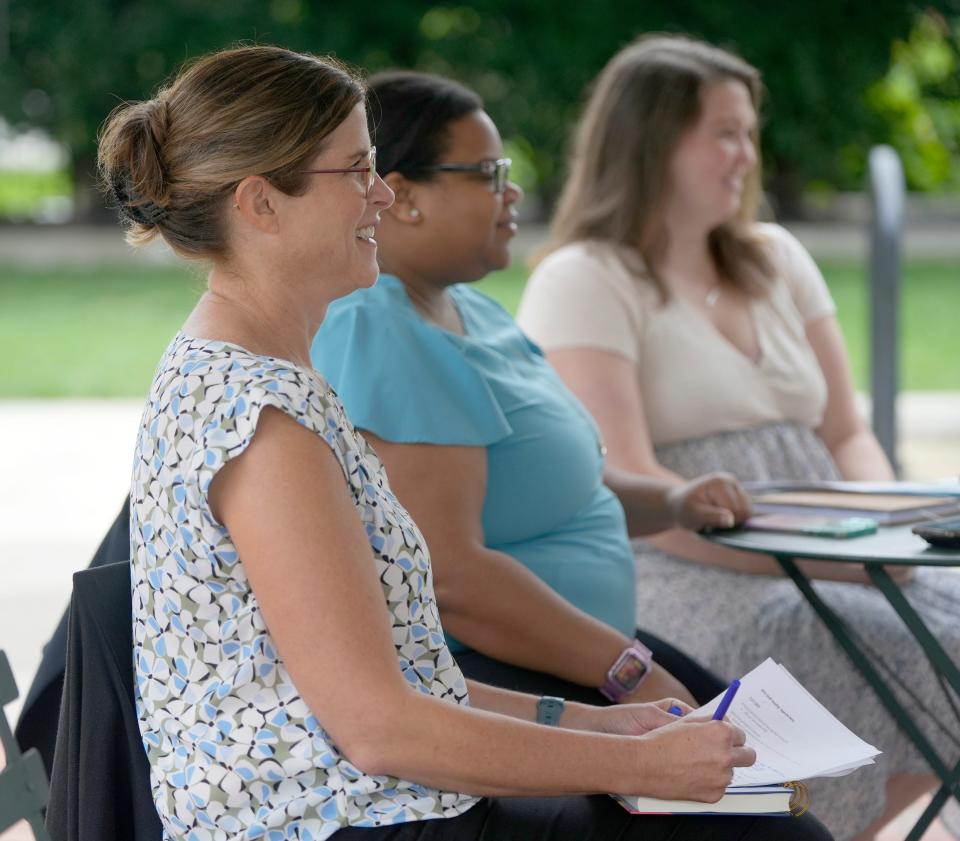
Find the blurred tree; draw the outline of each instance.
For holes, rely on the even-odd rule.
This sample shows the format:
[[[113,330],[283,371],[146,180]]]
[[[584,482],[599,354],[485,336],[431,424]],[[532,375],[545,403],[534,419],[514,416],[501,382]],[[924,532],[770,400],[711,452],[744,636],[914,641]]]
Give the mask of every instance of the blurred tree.
[[[604,0],[600,3],[549,3],[544,0],[467,0],[459,5],[429,5],[409,0],[377,4],[311,2],[307,0],[233,0],[228,4],[197,0],[88,0],[0,1],[7,9],[8,52],[0,51],[0,112],[9,122],[46,126],[71,149],[78,183],[91,180],[97,126],[119,101],[147,96],[186,58],[243,40],[334,54],[370,70],[404,65],[452,75],[477,88],[508,139],[511,153],[521,158],[529,180],[549,202],[561,182],[569,130],[582,105],[585,88],[615,51],[644,31],[686,32],[734,49],[761,69],[771,95],[764,111],[768,182],[783,211],[794,211],[801,187],[812,178],[840,184],[845,176],[844,157],[876,135],[880,120],[864,104],[864,91],[889,69],[891,42],[909,32],[917,7],[903,0],[808,0],[804,3],[775,4],[746,0]],[[940,0],[940,8],[960,1]]]
[[[919,16],[908,38],[894,43],[892,65],[885,77],[867,90],[867,103],[890,127],[891,141],[902,157],[909,187],[920,190],[960,189],[960,16],[950,20],[929,9]]]

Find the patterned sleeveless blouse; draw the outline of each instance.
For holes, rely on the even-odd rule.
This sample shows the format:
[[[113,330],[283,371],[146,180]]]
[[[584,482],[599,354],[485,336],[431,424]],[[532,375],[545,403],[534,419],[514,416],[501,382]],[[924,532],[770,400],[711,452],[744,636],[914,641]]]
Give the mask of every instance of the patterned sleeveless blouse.
[[[318,373],[283,360],[254,355],[234,345],[177,334],[162,359],[141,422],[133,469],[131,507],[131,542],[136,706],[165,839],[325,839],[344,826],[375,826],[460,815],[478,801],[472,796],[435,790],[393,777],[368,775],[347,760],[301,698],[273,642],[230,535],[211,515],[206,492],[218,469],[250,445],[262,407],[275,406],[318,435],[336,456],[369,539],[372,565],[382,585],[385,609],[390,615],[399,668],[414,690],[468,705],[466,682],[445,644],[434,595],[429,555],[421,533],[390,490],[381,462],[345,416],[339,399]]]

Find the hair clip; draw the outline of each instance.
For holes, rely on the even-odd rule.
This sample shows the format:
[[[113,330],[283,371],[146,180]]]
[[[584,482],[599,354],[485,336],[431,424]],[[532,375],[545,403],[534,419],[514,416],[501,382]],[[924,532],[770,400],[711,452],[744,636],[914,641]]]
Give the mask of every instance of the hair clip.
[[[118,210],[123,218],[136,223],[148,226],[156,226],[168,216],[168,211],[151,201],[145,200],[138,195],[127,175],[119,175],[111,179],[110,186]]]

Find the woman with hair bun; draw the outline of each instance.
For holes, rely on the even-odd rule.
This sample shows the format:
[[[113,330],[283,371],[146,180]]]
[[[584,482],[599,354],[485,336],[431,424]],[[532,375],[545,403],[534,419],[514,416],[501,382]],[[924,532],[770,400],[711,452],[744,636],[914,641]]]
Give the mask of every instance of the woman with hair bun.
[[[180,255],[209,263],[207,289],[160,361],[139,429],[131,488],[131,551],[136,705],[157,806],[167,839],[436,839],[635,839],[698,838],[826,838],[816,822],[736,818],[724,823],[631,817],[609,798],[583,794],[608,791],[716,800],[736,767],[754,762],[742,732],[724,721],[680,720],[666,711],[677,699],[610,708],[540,703],[554,726],[537,723],[538,698],[466,681],[446,645],[434,595],[428,548],[416,525],[392,493],[379,458],[349,421],[336,394],[310,365],[310,343],[332,300],[377,281],[377,225],[395,197],[377,174],[367,126],[364,84],[337,62],[270,47],[245,47],[207,56],[190,66],[151,101],[125,105],[110,117],[100,142],[100,168],[135,244],[161,235]]]
[[[730,52],[683,37],[647,36],[618,52],[598,78],[578,127],[568,179],[558,205],[546,254],[529,279],[517,318],[562,378],[596,418],[615,467],[677,483],[708,470],[726,470],[743,480],[891,480],[893,472],[875,438],[857,414],[848,362],[827,285],[807,252],[784,228],[755,220],[760,191],[758,127],[761,87],[758,71]],[[875,766],[843,779],[814,782],[810,789],[819,814],[839,838],[868,838],[936,782],[928,767],[774,559],[727,550],[674,530],[637,544],[637,614],[709,667],[733,675],[772,655],[850,728],[885,752]],[[957,754],[956,718],[910,635],[881,595],[867,586],[864,571],[849,564],[809,563],[819,594],[895,668],[897,681],[928,711],[927,736]],[[908,596],[949,649],[960,653],[960,578],[930,569],[920,570],[909,585],[905,568],[898,573]]]

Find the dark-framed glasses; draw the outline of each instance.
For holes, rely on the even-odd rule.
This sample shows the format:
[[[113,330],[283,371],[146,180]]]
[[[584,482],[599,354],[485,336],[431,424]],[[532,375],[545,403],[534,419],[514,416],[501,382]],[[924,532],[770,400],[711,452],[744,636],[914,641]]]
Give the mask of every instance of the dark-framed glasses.
[[[444,163],[426,167],[425,171],[458,172],[477,173],[490,179],[495,193],[501,194],[505,191],[509,178],[509,171],[512,161],[509,157],[499,159],[488,159],[473,163]]]
[[[376,146],[370,148],[368,162],[358,166],[343,168],[335,168],[313,169],[299,171],[303,174],[326,174],[349,173],[366,173],[367,177],[365,180],[365,190],[364,195],[367,196],[372,188],[376,180]]]

